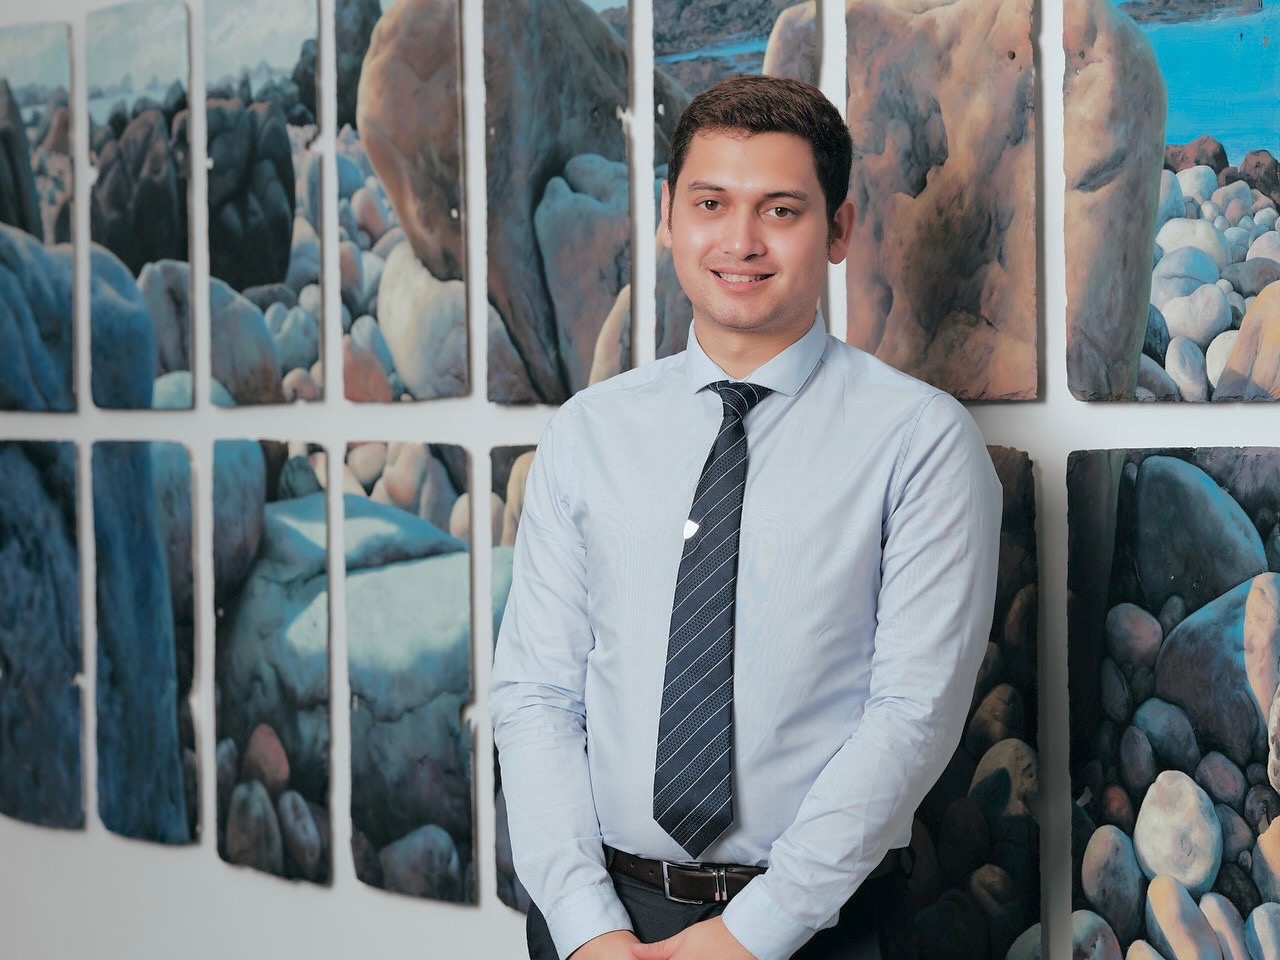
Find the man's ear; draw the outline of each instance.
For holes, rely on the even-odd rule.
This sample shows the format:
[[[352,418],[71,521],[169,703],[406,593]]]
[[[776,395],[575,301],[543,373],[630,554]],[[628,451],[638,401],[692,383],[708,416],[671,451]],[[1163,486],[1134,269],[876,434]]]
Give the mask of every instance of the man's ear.
[[[836,211],[834,222],[831,228],[828,257],[830,263],[835,264],[842,262],[846,257],[851,240],[852,233],[856,220],[856,210],[851,200],[846,199]]]
[[[670,223],[671,198],[669,181],[665,179],[662,181],[661,198],[661,207],[659,229],[659,235],[665,248],[671,248],[672,242]]]

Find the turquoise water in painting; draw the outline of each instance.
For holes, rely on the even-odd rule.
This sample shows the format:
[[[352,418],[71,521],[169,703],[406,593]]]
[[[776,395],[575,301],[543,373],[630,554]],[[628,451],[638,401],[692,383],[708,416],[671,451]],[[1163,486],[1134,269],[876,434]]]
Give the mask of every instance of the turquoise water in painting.
[[[743,38],[738,37],[719,44],[694,50],[655,56],[655,64],[672,63],[702,57],[710,57],[733,60],[750,55],[756,55],[762,64],[767,46],[767,37]]]
[[[1169,24],[1138,24],[1153,46],[1167,87],[1169,104],[1166,142],[1180,144],[1206,133],[1222,143],[1232,164],[1239,163],[1250,149],[1266,149],[1280,158],[1280,60],[1276,59],[1280,40],[1280,8],[1268,0],[1261,11],[1247,16]]]

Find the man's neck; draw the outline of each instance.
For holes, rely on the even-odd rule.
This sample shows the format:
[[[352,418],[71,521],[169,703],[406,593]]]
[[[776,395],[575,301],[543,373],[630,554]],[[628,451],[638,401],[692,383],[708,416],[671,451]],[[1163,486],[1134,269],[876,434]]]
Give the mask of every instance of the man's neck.
[[[735,381],[745,380],[755,371],[802,338],[811,329],[813,317],[800,324],[774,331],[732,331],[701,320],[694,316],[694,331],[699,344],[707,356]]]

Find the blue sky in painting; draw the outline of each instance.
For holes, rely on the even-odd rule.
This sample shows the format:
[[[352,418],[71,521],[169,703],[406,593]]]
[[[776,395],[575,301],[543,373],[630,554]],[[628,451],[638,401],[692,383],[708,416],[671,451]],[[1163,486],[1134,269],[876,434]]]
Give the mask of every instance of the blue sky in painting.
[[[162,90],[176,80],[187,86],[189,81],[188,45],[189,41],[187,9],[183,3],[159,2],[128,3],[92,12],[87,19],[87,80],[89,84],[106,87],[117,85],[125,74],[131,75],[135,94],[142,93],[154,75]]]
[[[69,39],[67,24],[35,24],[0,28],[0,77],[6,78],[12,88],[32,83],[70,88]]]
[[[241,69],[254,67],[264,61],[277,70],[291,72],[297,61],[302,44],[307,38],[316,38],[318,27],[317,5],[314,0],[218,0],[206,5],[207,30],[206,37],[206,76],[212,84],[227,75],[237,76]]]

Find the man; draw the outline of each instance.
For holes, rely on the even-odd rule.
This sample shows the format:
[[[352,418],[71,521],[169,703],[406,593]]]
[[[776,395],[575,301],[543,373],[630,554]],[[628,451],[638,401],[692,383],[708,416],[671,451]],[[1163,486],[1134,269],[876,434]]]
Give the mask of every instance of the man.
[[[907,846],[914,811],[959,741],[992,617],[1002,495],[980,433],[958,401],[825,334],[816,310],[828,264],[844,259],[856,212],[846,198],[852,143],[838,113],[815,87],[794,81],[742,75],[695,97],[678,123],[663,191],[663,237],[694,310],[688,350],[583,390],[561,408],[544,433],[527,483],[510,596],[498,642],[490,700],[518,873],[536,905],[529,918],[530,956],[601,960],[776,960],[838,956],[841,937],[823,934],[891,849]]]

